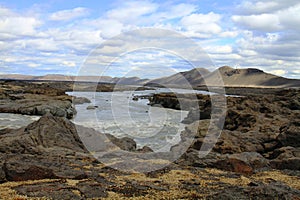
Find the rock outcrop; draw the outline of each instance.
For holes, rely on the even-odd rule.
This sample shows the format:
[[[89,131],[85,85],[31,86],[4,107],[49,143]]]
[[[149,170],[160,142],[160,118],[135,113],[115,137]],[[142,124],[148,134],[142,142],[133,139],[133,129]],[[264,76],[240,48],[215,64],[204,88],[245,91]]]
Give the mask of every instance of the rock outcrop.
[[[72,97],[65,94],[64,90],[53,88],[46,84],[36,84],[18,83],[11,82],[7,83],[2,83],[2,90],[0,98],[0,112],[5,113],[10,113],[32,115],[45,115],[46,113],[50,113],[55,116],[64,117],[71,119],[76,113],[76,111],[72,104]]]
[[[0,175],[0,182],[9,181],[20,181],[52,178],[62,178],[81,179],[88,176],[83,169],[83,167],[92,163],[99,163],[88,151],[81,140],[80,135],[84,131],[89,132],[86,128],[75,125],[64,117],[56,117],[50,114],[42,116],[38,121],[32,123],[25,127],[16,130],[10,129],[2,130],[0,137],[0,156],[1,160]],[[119,139],[112,136],[102,134],[103,138],[108,138],[121,149],[131,151],[136,151],[136,143],[130,138]],[[103,139],[103,144],[97,144],[100,145],[105,145],[106,141]]]
[[[195,137],[188,150],[177,162],[186,165],[209,167],[213,167],[225,170],[230,170],[241,173],[252,173],[257,170],[268,168],[298,170],[300,156],[298,150],[300,142],[299,139],[300,125],[299,121],[300,111],[297,106],[300,101],[300,93],[296,90],[282,90],[273,94],[237,97],[227,97],[227,108],[225,122],[221,134],[214,145],[210,154],[204,158],[199,158],[199,151],[205,142],[207,132],[210,121],[210,114],[211,106],[209,96],[201,95],[197,95],[199,109],[192,106],[187,106],[190,110],[188,116],[183,122],[189,124],[184,132],[181,133],[182,142],[186,141],[188,137]],[[175,94],[166,93],[154,95],[152,100],[155,104],[159,104],[164,107],[177,109],[180,108],[180,103]],[[187,102],[190,100],[188,95],[181,96],[183,102]],[[216,130],[220,127],[215,126]],[[191,105],[187,103],[182,105]]]

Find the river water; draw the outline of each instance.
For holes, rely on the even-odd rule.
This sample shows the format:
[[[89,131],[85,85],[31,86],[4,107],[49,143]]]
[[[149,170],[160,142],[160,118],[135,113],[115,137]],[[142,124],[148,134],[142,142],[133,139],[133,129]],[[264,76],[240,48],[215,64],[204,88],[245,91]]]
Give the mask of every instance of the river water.
[[[176,110],[150,106],[147,104],[149,103],[148,99],[140,99],[136,102],[131,98],[136,95],[149,95],[155,93],[169,92],[184,93],[192,93],[196,91],[181,89],[166,89],[160,88],[155,90],[134,91],[114,92],[68,92],[69,95],[88,98],[93,102],[91,103],[76,105],[77,114],[72,121],[76,124],[95,129],[103,133],[108,133],[118,137],[129,137],[135,140],[139,148],[140,148],[146,145],[156,151],[169,151],[170,147],[176,144],[180,141],[180,134],[182,130],[184,130],[185,125],[180,122],[187,116],[188,112],[186,111]],[[31,116],[15,114],[0,113],[0,129],[7,128],[19,128],[39,119],[39,116]],[[86,109],[90,105],[99,106],[95,109]],[[208,94],[208,92],[202,91],[197,91],[197,93]]]
[[[0,129],[8,128],[15,129],[25,126],[26,126],[31,123],[39,119],[41,117],[39,116],[33,116],[16,114],[6,113],[0,113]]]
[[[91,99],[92,103],[76,105],[77,114],[73,120],[74,123],[87,127],[93,128],[103,133],[108,133],[118,137],[129,137],[135,140],[139,148],[140,148],[146,145],[156,151],[169,151],[170,147],[176,144],[180,141],[180,134],[182,130],[184,130],[185,125],[180,122],[187,116],[188,112],[184,111],[150,106],[147,104],[149,103],[148,99],[139,99],[137,102],[132,99],[133,96],[148,95],[155,93],[169,92],[184,93],[192,93],[196,91],[181,89],[167,89],[161,88],[154,90],[135,91],[113,92],[69,92],[68,94],[73,96],[84,97]],[[91,110],[86,108],[90,105],[98,106],[98,108]],[[197,93],[208,94],[208,92],[202,91],[197,91]]]

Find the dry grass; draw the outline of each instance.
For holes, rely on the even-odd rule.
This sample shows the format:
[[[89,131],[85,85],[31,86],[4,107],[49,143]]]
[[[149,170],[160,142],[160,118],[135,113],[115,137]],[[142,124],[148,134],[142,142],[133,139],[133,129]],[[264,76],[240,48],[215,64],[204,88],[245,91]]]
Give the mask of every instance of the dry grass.
[[[142,185],[147,185],[151,184],[159,187],[163,187],[167,189],[166,191],[162,190],[160,191],[149,188],[146,192],[147,194],[143,196],[129,197],[124,196],[123,194],[109,191],[107,199],[133,199],[137,200],[152,199],[182,199],[189,198],[202,199],[218,190],[222,189],[222,184],[227,184],[235,186],[246,186],[251,182],[264,182],[266,184],[272,180],[281,181],[292,188],[300,190],[300,178],[298,177],[288,175],[278,170],[270,171],[260,172],[248,177],[242,176],[238,176],[235,178],[228,176],[228,172],[215,169],[207,169],[203,170],[199,170],[195,174],[188,170],[172,170],[159,176],[151,177],[138,173],[134,173],[127,175],[117,175],[111,176],[111,174],[103,173],[99,174],[110,181],[115,182],[120,188],[129,182],[135,182]],[[12,188],[17,186],[59,181],[46,179],[44,180],[17,182],[9,182],[0,184],[0,197],[4,200],[25,200],[40,199],[44,200],[48,198],[31,198],[24,196],[18,195]],[[66,184],[75,187],[79,180],[66,180]],[[196,183],[194,189],[190,190],[182,186],[184,182],[187,186],[190,183]],[[78,191],[73,191],[79,194]]]
[[[55,182],[60,180],[52,179],[42,179],[44,180],[26,181],[12,182],[8,182],[1,184],[0,185],[0,198],[4,200],[47,200],[50,198],[30,198],[22,195],[18,195],[15,190],[11,189],[13,188],[22,185],[28,185],[40,183]]]
[[[276,170],[272,171],[270,171],[258,173],[253,176],[253,177],[255,180],[259,180],[267,184],[268,183],[273,180],[282,182],[294,189],[300,190],[300,177],[292,176],[287,175],[280,171]]]

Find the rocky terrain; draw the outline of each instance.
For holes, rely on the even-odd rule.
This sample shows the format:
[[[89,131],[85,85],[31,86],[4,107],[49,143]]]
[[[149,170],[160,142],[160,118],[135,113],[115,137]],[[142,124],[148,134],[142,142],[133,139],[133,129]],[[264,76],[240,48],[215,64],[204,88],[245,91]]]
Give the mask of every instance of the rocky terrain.
[[[43,115],[39,120],[19,129],[0,129],[0,199],[157,199],[300,199],[300,120],[300,92],[296,90],[277,90],[265,95],[249,95],[238,97],[226,97],[227,109],[223,112],[226,116],[224,127],[218,125],[210,127],[211,107],[211,97],[199,94],[193,100],[189,94],[180,95],[171,93],[157,94],[150,98],[152,106],[157,105],[169,108],[189,110],[189,114],[184,121],[187,125],[185,130],[181,134],[181,143],[172,147],[169,153],[154,152],[148,147],[137,149],[135,141],[128,137],[119,139],[107,134],[97,132],[93,129],[87,128],[73,124],[69,120],[76,111],[72,108],[72,103],[83,103],[89,100],[81,98],[73,98],[65,94],[64,90],[60,90],[46,83],[33,84],[9,82],[1,86],[1,104],[0,108],[7,112]],[[214,130],[223,129],[211,151],[207,156],[200,158],[202,148],[207,143],[208,129]],[[186,151],[177,159],[178,151],[188,143]]]
[[[205,167],[215,167],[219,169],[234,171],[240,173],[252,173],[258,170],[265,169],[279,169],[300,170],[300,120],[300,95],[299,90],[291,90],[282,90],[273,94],[237,97],[227,97],[227,107],[225,123],[221,134],[213,148],[212,152],[205,159],[196,159],[198,152],[203,144],[210,122],[211,103],[208,96],[199,94],[197,95],[200,115],[193,110],[190,111],[184,122],[189,124],[186,129],[182,134],[182,141],[186,140],[192,131],[198,128],[195,139],[187,152],[177,162],[186,165]],[[176,109],[186,109],[192,102],[186,95],[172,94],[155,94],[151,99],[151,105],[159,104],[165,107]],[[180,100],[181,98],[186,100]]]
[[[87,150],[80,139],[79,135],[85,132],[97,134],[95,131],[75,125],[63,117],[57,117],[47,114],[38,121],[31,124],[26,127],[15,130],[1,130],[0,135],[0,156],[1,160],[0,167],[0,198],[5,199],[129,199],[199,199],[203,198],[210,199],[299,199],[300,195],[299,172],[290,170],[275,170],[267,169],[255,172],[249,172],[240,158],[235,159],[234,155],[225,160],[240,169],[237,173],[227,167],[227,171],[215,169],[221,165],[221,160],[209,167],[200,166],[197,159],[192,160],[190,151],[174,164],[170,163],[160,170],[143,173],[118,171],[114,168],[95,159]],[[108,135],[109,140],[119,147],[127,152],[135,152],[142,155],[144,150],[136,150],[135,142],[127,138],[118,139]],[[158,165],[163,161],[159,159],[140,163],[131,160],[133,166],[140,165]],[[97,148],[104,148],[107,152],[107,140],[102,133],[102,143],[97,143]],[[254,163],[260,159],[256,156],[251,159]],[[250,159],[253,155],[243,155]],[[218,160],[218,156],[211,159]],[[111,149],[112,153],[117,150]],[[191,149],[195,149],[194,145]]]

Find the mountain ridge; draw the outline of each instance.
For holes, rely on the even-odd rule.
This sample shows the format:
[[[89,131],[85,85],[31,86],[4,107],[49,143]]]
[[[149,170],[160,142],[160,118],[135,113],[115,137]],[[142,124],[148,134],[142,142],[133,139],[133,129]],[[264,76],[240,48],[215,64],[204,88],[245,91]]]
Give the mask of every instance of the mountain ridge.
[[[170,85],[174,86],[180,84],[177,81],[181,79],[179,77],[178,80],[174,80],[170,83],[170,79],[181,76],[181,78],[187,78],[185,83],[187,87],[208,86],[215,86],[238,87],[283,87],[281,88],[290,87],[300,87],[300,79],[291,79],[264,72],[263,70],[255,68],[247,68],[235,69],[229,66],[223,66],[211,72],[204,73],[199,71],[195,72],[199,69],[204,69],[202,68],[196,68],[189,71],[184,72],[180,72],[171,76],[163,78],[151,80],[148,84],[156,85],[154,84],[166,86]],[[198,76],[195,76],[198,72]],[[222,82],[220,79],[221,76]],[[194,77],[196,78],[190,78]]]
[[[211,72],[204,68],[195,68],[188,71],[179,72],[169,76],[153,79],[142,79],[138,77],[127,77],[95,76],[75,76],[56,74],[48,74],[43,76],[39,76],[16,74],[5,74],[0,75],[0,79],[18,80],[39,81],[70,81],[93,82],[99,82],[119,84],[130,85],[164,86],[171,87],[185,87],[183,86],[195,87],[207,85],[214,86],[220,86],[220,76],[223,80],[224,86],[229,87],[283,87],[281,88],[290,87],[300,87],[300,80],[287,78],[264,72],[263,70],[255,68],[233,68],[229,66],[223,66]]]

